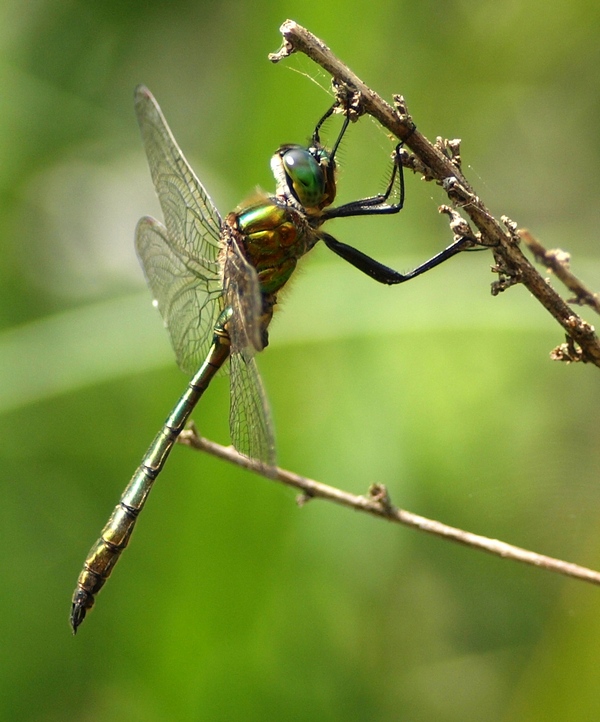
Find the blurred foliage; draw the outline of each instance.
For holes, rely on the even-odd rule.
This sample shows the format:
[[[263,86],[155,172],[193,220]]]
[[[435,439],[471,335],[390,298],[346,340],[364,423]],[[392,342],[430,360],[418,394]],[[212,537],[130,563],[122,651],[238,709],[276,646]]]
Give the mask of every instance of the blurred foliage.
[[[327,76],[300,56],[275,67],[265,57],[279,46],[278,26],[288,16],[309,27],[380,94],[402,93],[423,133],[462,138],[463,167],[492,210],[529,227],[544,243],[571,251],[575,272],[600,289],[597,245],[600,185],[600,6],[590,0],[534,0],[423,2],[205,2],[137,3],[40,0],[30,5],[7,0],[0,7],[0,281],[1,534],[2,544],[0,719],[25,721],[350,720],[470,721],[589,720],[600,718],[597,672],[600,596],[596,588],[507,562],[314,501],[299,511],[290,492],[188,450],[175,449],[123,560],[75,640],[66,625],[71,593],[82,561],[158,426],[184,387],[133,255],[133,228],[141,214],[158,213],[132,109],[132,89],[142,81],[155,93],[183,149],[224,212],[258,185],[271,189],[268,158],[280,142],[303,142],[329,103]],[[274,409],[281,465],[361,494],[373,482],[386,483],[395,504],[470,530],[598,568],[600,564],[598,369],[552,364],[547,352],[563,340],[559,329],[520,287],[492,300],[486,253],[465,255],[403,288],[382,288],[319,248],[307,258],[272,327],[271,344],[259,361]],[[432,254],[451,240],[436,207],[444,199],[437,188],[407,177],[407,207],[398,218],[342,220],[331,225],[333,234],[402,270]],[[341,152],[340,201],[375,193],[386,180],[392,142],[367,119],[351,129]],[[211,387],[194,416],[203,433],[227,443],[227,383]]]

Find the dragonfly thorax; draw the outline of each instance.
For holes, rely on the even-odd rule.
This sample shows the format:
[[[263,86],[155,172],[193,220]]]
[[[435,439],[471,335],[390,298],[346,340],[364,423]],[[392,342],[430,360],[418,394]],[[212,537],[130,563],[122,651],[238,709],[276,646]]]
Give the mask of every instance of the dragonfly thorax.
[[[261,292],[265,294],[276,294],[290,277],[296,266],[297,261],[311,249],[318,240],[319,236],[303,209],[298,208],[296,203],[289,203],[289,197],[258,195],[243,204],[226,217],[226,224],[236,232],[238,245],[243,249],[244,255],[256,271]]]
[[[331,204],[334,200],[336,191],[335,180],[335,163],[326,150],[320,146],[307,148],[299,145],[282,145],[271,159],[271,167],[277,183],[277,194],[294,201],[309,215],[318,215],[323,208]]]

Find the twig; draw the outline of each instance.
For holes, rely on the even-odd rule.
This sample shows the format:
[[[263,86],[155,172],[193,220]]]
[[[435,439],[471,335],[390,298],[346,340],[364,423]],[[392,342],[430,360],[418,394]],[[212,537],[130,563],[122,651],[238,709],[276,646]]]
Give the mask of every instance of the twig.
[[[593,292],[570,271],[570,254],[558,249],[547,250],[526,228],[518,231],[520,237],[531,250],[537,261],[553,272],[556,276],[570,291],[574,293],[575,297],[568,300],[570,304],[588,305],[600,314],[600,294]]]
[[[301,491],[298,502],[302,506],[309,500],[319,498],[400,524],[504,558],[538,567],[600,586],[600,573],[585,567],[543,555],[493,539],[455,528],[396,507],[391,503],[387,490],[383,485],[372,485],[367,496],[355,495],[342,490],[279,468],[271,468],[240,454],[232,447],[225,447],[199,436],[193,427],[182,432],[178,442],[197,450],[203,451],[236,465]]]
[[[360,94],[364,111],[370,114],[383,126],[403,141],[412,150],[420,166],[424,166],[425,177],[435,179],[445,190],[453,203],[463,208],[480,232],[479,243],[492,248],[497,264],[495,269],[500,275],[500,279],[491,289],[496,294],[517,283],[522,283],[563,327],[569,337],[581,347],[582,357],[600,367],[600,344],[592,326],[579,317],[534,268],[518,247],[519,239],[515,224],[503,217],[503,224],[494,218],[462,173],[458,152],[448,152],[448,144],[440,140],[435,145],[417,130],[401,96],[395,96],[395,109],[371,89],[337,58],[321,40],[293,21],[287,20],[280,29],[285,41],[281,50],[268,56],[273,62],[277,62],[298,51],[302,52],[332,75],[335,81],[344,83]]]

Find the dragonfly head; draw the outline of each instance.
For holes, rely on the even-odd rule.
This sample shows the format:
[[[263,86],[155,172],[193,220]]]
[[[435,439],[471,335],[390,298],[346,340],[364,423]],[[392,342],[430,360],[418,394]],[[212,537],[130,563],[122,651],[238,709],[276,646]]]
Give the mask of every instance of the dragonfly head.
[[[333,202],[336,193],[335,176],[335,163],[325,148],[315,144],[309,148],[298,145],[285,145],[280,147],[271,160],[271,167],[277,181],[277,193],[287,197],[291,196],[306,210],[318,214],[319,211]]]

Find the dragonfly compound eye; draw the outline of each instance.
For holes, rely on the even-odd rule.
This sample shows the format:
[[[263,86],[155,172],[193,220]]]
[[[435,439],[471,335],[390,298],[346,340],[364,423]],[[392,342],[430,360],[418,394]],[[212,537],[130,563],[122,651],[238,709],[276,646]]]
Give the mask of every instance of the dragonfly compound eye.
[[[288,180],[289,188],[304,207],[317,207],[323,199],[326,184],[323,171],[318,162],[308,150],[301,147],[288,149],[282,156],[282,160]]]

